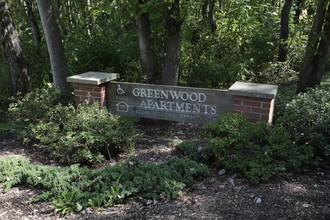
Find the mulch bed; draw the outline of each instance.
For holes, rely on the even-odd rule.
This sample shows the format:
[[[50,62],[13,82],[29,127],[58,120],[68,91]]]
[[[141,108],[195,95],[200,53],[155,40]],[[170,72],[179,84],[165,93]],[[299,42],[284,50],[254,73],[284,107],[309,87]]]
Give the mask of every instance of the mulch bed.
[[[104,209],[87,209],[80,213],[71,213],[63,217],[55,214],[54,209],[50,208],[51,202],[27,203],[28,200],[39,193],[37,189],[26,187],[15,187],[6,193],[0,191],[0,219],[111,219],[330,219],[330,169],[316,169],[293,175],[256,186],[248,184],[245,180],[232,176],[217,176],[218,170],[214,170],[214,175],[202,182],[197,183],[192,187],[181,192],[178,200],[161,199],[157,200],[130,199],[124,204]],[[168,143],[176,139],[185,140],[197,140],[200,126],[186,123],[166,123],[168,124],[144,125],[139,125],[140,134],[135,138],[136,142],[135,151],[120,155],[112,161],[109,161],[101,165],[113,164],[134,156],[142,161],[161,162],[175,156],[174,149]],[[44,165],[58,165],[55,161],[49,160],[43,148],[39,146],[24,146],[12,132],[0,133],[0,158],[7,157],[21,157],[28,158],[32,163]]]

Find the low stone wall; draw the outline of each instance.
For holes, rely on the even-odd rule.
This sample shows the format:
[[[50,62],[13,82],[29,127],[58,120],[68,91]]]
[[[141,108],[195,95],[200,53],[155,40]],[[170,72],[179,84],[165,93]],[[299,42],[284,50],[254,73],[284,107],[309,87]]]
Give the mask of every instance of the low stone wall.
[[[212,90],[216,93],[221,91],[221,93],[225,92],[226,102],[225,111],[230,111],[244,115],[250,120],[255,121],[263,120],[272,123],[273,117],[275,99],[278,87],[274,85],[258,84],[254,83],[236,82],[227,91],[219,90]],[[108,107],[110,111],[115,112],[113,113],[127,114],[127,112],[116,112],[115,109],[111,109],[107,103],[110,103],[118,99],[119,103],[128,98],[123,98],[123,96],[118,97],[120,93],[116,94],[110,93],[106,90],[110,88],[109,84],[110,82],[119,78],[119,74],[110,73],[92,72],[89,72],[68,77],[68,82],[71,82],[74,90],[75,104],[78,105],[84,103],[87,99],[91,103],[98,102],[103,106]],[[168,87],[171,91],[176,88],[189,89],[194,90],[194,88],[182,87]],[[212,91],[205,89],[205,94],[212,94]],[[212,101],[216,103],[222,101],[212,98]],[[208,117],[210,121],[218,119],[214,117]],[[160,119],[173,120],[173,118],[166,119],[165,117]],[[197,123],[202,123],[202,121],[191,121]],[[142,86],[145,84],[131,84]],[[167,88],[166,86],[161,86],[162,89]],[[204,89],[196,88],[200,91]],[[182,119],[175,120],[173,121],[180,121]],[[129,83],[123,83],[124,86]],[[222,115],[223,111],[219,110]],[[148,116],[149,118],[153,118],[152,116]],[[138,107],[134,107],[135,110]],[[181,121],[187,121],[186,119]]]

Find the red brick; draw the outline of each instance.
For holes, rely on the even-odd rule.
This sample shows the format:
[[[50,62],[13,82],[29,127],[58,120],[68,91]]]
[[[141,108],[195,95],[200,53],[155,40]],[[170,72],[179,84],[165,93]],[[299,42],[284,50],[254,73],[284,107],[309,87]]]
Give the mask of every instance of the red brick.
[[[101,87],[94,87],[94,92],[105,92],[105,87],[103,86]]]
[[[79,91],[80,90],[80,86],[78,85],[74,85],[73,88],[75,91]]]
[[[88,93],[83,91],[75,91],[74,94],[76,96],[88,96]]]
[[[82,86],[80,86],[80,90],[83,91],[93,92],[94,91],[94,87]]]
[[[262,103],[262,108],[269,109],[271,105],[269,104],[271,103]]]
[[[237,105],[242,105],[242,100],[240,99],[234,99],[234,104]]]
[[[234,96],[235,99],[250,100],[264,102],[271,102],[271,99],[261,98],[256,97],[242,96]]]
[[[243,106],[248,106],[257,107],[261,107],[261,102],[255,101],[243,101]]]
[[[251,112],[251,107],[247,106],[240,106],[234,105],[233,108],[234,111],[240,111],[247,112]]]
[[[246,115],[247,118],[260,119],[261,117],[260,118],[261,115],[257,113],[253,113],[243,112],[242,114]]]
[[[254,108],[252,108],[252,112],[256,113],[260,113],[268,115],[269,113],[269,109]]]
[[[105,97],[105,93],[101,92],[92,92],[91,91],[90,96],[95,97],[101,98]]]

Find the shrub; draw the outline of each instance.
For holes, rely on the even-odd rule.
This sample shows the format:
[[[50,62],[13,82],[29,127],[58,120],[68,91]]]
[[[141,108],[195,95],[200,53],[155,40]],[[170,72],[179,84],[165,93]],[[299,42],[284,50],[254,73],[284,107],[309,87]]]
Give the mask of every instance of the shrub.
[[[290,131],[296,144],[302,147],[309,146],[313,147],[315,155],[324,159],[329,163],[330,147],[330,88],[318,88],[309,90],[308,93],[300,94],[294,99],[286,105],[282,113],[282,117],[280,118],[278,123],[281,124]]]
[[[48,119],[41,122],[32,130],[32,134],[42,143],[47,145],[53,158],[58,158],[61,162],[90,164],[100,162],[133,146],[133,139],[134,129],[131,123],[127,121],[122,117],[110,115],[106,109],[99,106],[97,102],[90,106],[79,105],[77,109],[71,105],[67,106],[58,105],[47,113]]]
[[[203,145],[196,142],[192,142],[188,141],[190,142],[185,142],[179,143],[176,147],[176,151],[179,155],[204,164],[207,163],[213,162],[214,158],[214,156],[211,150],[208,146],[203,146]]]
[[[29,93],[22,97],[17,97],[9,106],[10,117],[12,118],[17,131],[24,137],[29,137],[29,132],[32,128],[34,126],[47,117],[47,112],[62,101],[63,102],[62,96],[59,90],[49,87],[46,88],[36,89],[32,92]]]
[[[100,162],[126,149],[132,147],[134,130],[131,123],[120,117],[110,115],[106,108],[100,108],[97,102],[90,106],[86,105],[81,105],[76,108],[71,104],[66,105],[58,104],[59,91],[51,89],[42,89],[29,94],[17,102],[11,105],[10,110],[15,121],[15,126],[25,141],[36,141],[46,146],[49,151],[51,157],[62,163],[75,163],[90,164]]]
[[[181,189],[192,184],[197,180],[209,175],[210,171],[208,168],[188,159],[172,159],[159,164],[151,163],[143,163],[135,159],[129,160],[123,163],[119,163],[113,166],[107,166],[98,170],[89,169],[78,165],[73,165],[69,167],[60,168],[56,167],[35,165],[30,163],[25,159],[19,158],[5,158],[0,160],[0,183],[4,183],[6,192],[12,187],[16,185],[25,185],[37,187],[42,190],[41,194],[31,200],[32,202],[53,200],[55,208],[63,214],[73,211],[79,211],[88,206],[97,207],[105,207],[114,205],[123,202],[126,198],[131,197],[156,198],[163,195],[169,198],[176,198]]]
[[[234,113],[222,117],[220,121],[204,126],[203,135],[209,139],[209,144],[217,158],[220,165],[240,174],[253,183],[258,183],[261,181],[265,181],[274,176],[278,176],[283,174],[289,169],[293,168],[297,169],[301,167],[302,163],[311,156],[309,147],[300,148],[293,144],[287,131],[282,126],[273,126],[261,121],[255,123],[247,120],[242,116]]]

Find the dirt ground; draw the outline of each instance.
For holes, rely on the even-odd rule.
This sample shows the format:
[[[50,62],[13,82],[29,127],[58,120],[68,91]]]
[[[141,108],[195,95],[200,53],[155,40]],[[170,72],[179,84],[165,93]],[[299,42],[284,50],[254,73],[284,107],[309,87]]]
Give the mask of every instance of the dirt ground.
[[[123,204],[115,207],[103,209],[87,209],[80,213],[72,213],[63,217],[56,214],[54,209],[50,208],[51,202],[29,204],[27,201],[39,192],[33,188],[16,186],[5,194],[0,187],[0,219],[103,219],[330,219],[330,169],[316,169],[293,175],[279,180],[274,180],[268,183],[257,186],[250,185],[245,181],[234,176],[218,176],[218,170],[214,170],[214,175],[202,182],[197,183],[192,187],[181,192],[178,200],[168,200],[146,201],[142,199],[130,200]],[[164,125],[140,126],[140,134],[136,139],[136,148],[135,152],[120,155],[116,160],[117,162],[135,156],[144,161],[160,162],[177,155],[173,154],[174,148],[167,144],[175,139],[186,140],[193,140],[198,138],[199,125],[176,123]],[[56,161],[50,161],[42,148],[21,145],[13,133],[0,133],[0,158],[12,156],[28,158],[33,164],[56,165]]]

